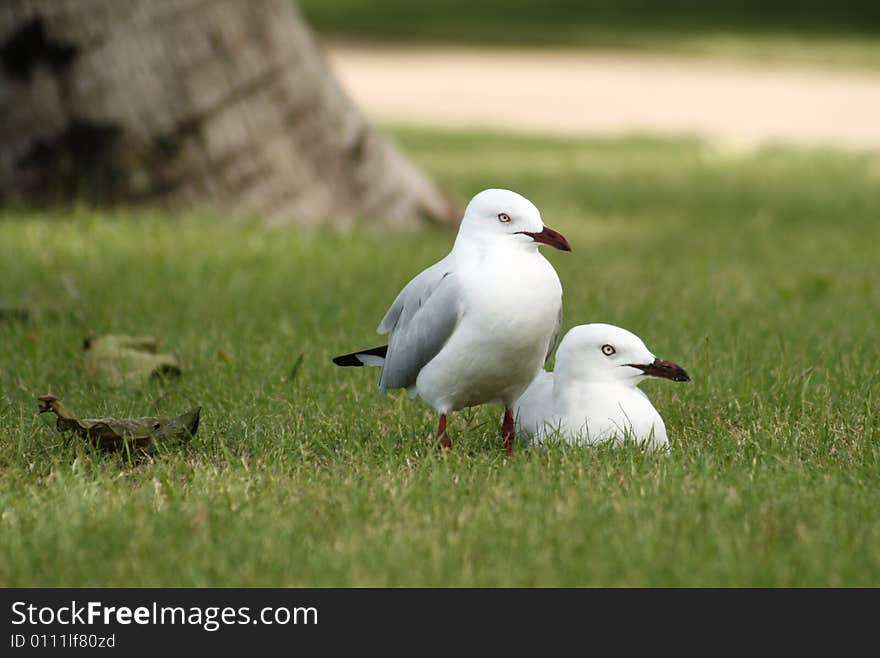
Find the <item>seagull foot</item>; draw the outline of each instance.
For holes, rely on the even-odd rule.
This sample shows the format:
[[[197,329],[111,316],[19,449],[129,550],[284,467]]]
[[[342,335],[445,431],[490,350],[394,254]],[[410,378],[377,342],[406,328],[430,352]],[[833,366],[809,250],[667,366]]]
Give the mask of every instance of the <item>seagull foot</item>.
[[[515,437],[515,431],[514,420],[512,412],[509,408],[506,407],[502,425],[502,434],[503,444],[509,458],[513,458],[513,444]]]
[[[438,440],[437,447],[440,449],[447,449],[452,447],[452,443],[446,431],[446,414],[441,415],[437,434]]]

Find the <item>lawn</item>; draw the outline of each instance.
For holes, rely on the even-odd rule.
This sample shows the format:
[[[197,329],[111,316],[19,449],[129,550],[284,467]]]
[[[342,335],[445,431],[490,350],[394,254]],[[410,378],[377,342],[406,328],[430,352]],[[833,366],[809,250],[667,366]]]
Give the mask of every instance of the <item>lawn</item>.
[[[880,277],[880,155],[773,148],[747,152],[691,140],[565,140],[397,128],[394,132],[412,156],[463,199],[486,186],[506,186],[526,194],[542,209],[546,223],[566,233],[575,251],[548,253],[563,282],[567,327],[591,321],[613,322],[637,332],[657,354],[681,363],[694,378],[689,385],[654,380],[643,386],[665,418],[673,448],[669,456],[645,454],[634,448],[522,449],[506,460],[497,435],[498,410],[486,407],[451,417],[452,451],[433,449],[433,413],[402,395],[377,396],[377,369],[336,369],[330,356],[377,343],[374,328],[402,283],[449,250],[453,234],[441,231],[391,236],[366,229],[347,232],[264,229],[254,224],[115,213],[6,211],[0,222],[0,302],[70,305],[62,314],[0,321],[0,586],[668,585],[880,585]],[[192,442],[137,465],[63,441],[46,415],[37,416],[36,396],[52,392],[84,416],[174,414],[202,404],[202,425]],[[94,380],[82,369],[82,340],[92,333],[152,334],[181,356],[185,373],[177,380],[118,388]]]
[[[387,42],[394,41],[415,44],[464,44],[480,47],[561,47],[656,52],[759,63],[880,69],[880,9],[877,4],[856,0],[841,0],[832,4],[821,0],[788,0],[773,2],[758,0],[728,0],[720,4],[694,0],[654,3],[632,0],[439,0],[418,3],[407,0],[296,0],[306,17],[323,37],[346,40]]]

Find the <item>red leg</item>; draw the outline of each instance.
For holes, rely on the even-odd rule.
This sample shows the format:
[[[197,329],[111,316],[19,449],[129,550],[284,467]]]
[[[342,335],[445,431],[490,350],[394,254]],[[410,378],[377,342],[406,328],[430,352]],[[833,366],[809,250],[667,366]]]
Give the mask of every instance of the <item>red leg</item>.
[[[438,432],[438,448],[452,448],[452,443],[447,434],[446,428],[447,418],[445,414],[441,414],[440,416]]]
[[[512,412],[509,408],[506,407],[502,425],[502,438],[504,443],[504,447],[507,452],[508,456],[512,458],[513,454],[513,443],[515,438],[514,419]]]

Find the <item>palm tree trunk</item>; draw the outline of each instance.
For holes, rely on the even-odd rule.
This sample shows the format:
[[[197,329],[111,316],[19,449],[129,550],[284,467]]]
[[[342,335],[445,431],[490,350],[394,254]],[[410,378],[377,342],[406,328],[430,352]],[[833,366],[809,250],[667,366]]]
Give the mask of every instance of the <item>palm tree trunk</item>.
[[[291,0],[5,0],[0,8],[0,200],[18,203],[50,203],[82,200],[102,204],[156,205],[173,211],[200,208],[231,215],[257,215],[272,223],[347,224],[360,220],[398,227],[412,227],[431,222],[453,222],[458,218],[456,204],[361,115],[337,85],[316,42]]]

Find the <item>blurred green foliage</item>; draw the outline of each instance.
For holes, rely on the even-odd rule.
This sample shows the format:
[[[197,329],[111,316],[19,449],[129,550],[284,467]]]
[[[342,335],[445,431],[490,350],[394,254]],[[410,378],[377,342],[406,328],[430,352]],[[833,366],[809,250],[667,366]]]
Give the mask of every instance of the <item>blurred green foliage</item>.
[[[662,2],[643,0],[487,0],[478,3],[471,0],[432,0],[428,2],[412,2],[408,0],[298,0],[301,7],[318,28],[354,34],[400,34],[406,31],[415,36],[445,34],[451,40],[478,35],[485,28],[487,35],[496,35],[500,28],[511,31],[511,39],[518,35],[533,35],[537,40],[542,30],[551,29],[565,32],[576,27],[595,26],[624,32],[629,29],[648,30],[713,30],[849,32],[876,33],[880,30],[880,3],[849,0],[834,2],[819,0],[788,0],[773,2],[762,0],[738,0],[723,2],[709,2],[702,0],[669,0]]]
[[[676,0],[661,3],[642,0],[546,0],[490,0],[478,3],[467,0],[435,0],[427,3],[402,0],[299,0],[299,5],[312,25],[324,36],[351,40],[450,43],[484,46],[551,46],[665,51],[692,55],[793,63],[880,67],[880,2],[845,0],[841,2],[737,0],[733,2],[703,2],[696,0]]]

